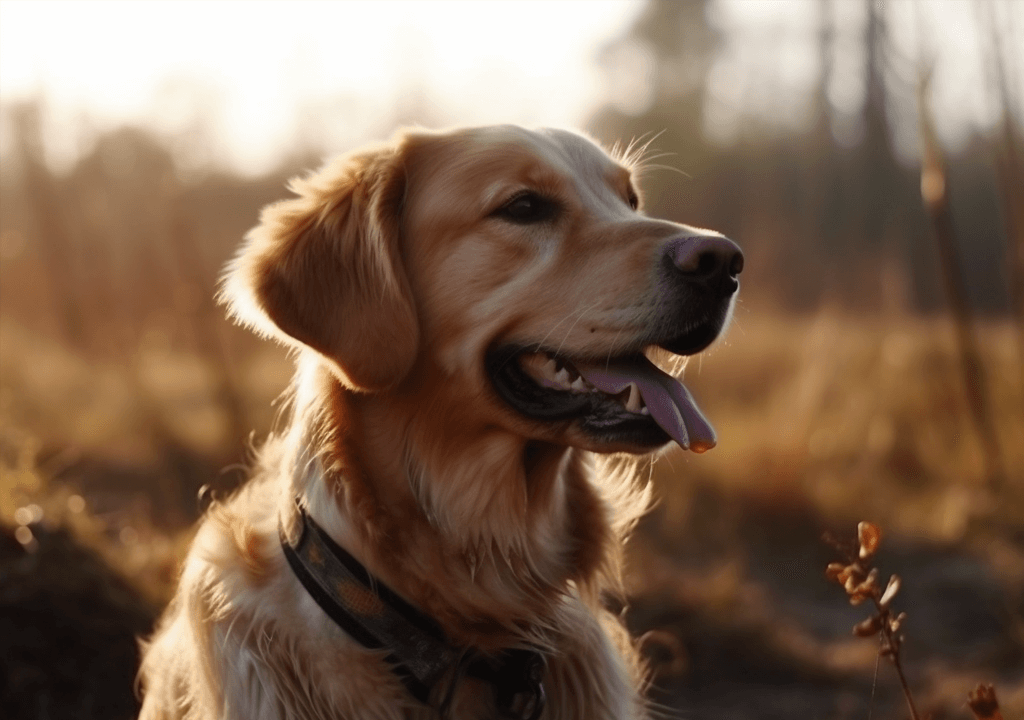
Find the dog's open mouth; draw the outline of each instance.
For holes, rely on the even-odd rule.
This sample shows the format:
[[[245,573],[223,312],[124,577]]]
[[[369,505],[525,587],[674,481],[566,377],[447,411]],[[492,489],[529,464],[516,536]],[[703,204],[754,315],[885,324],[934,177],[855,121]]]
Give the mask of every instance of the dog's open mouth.
[[[521,413],[534,419],[553,421],[571,419],[578,420],[583,430],[597,439],[654,448],[673,438],[681,447],[700,453],[714,447],[716,440],[714,431],[697,406],[691,394],[680,381],[660,369],[640,352],[615,358],[598,360],[572,359],[550,351],[536,351],[506,347],[491,353],[488,359],[489,372],[498,392],[506,402]]]

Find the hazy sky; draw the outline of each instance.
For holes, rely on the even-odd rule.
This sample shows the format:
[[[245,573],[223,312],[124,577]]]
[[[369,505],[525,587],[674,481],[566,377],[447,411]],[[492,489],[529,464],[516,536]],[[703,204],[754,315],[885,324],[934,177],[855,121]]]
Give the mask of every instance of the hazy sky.
[[[642,6],[625,0],[574,2],[243,2],[4,2],[0,6],[0,92],[6,101],[40,92],[61,123],[73,124],[82,113],[101,126],[131,121],[151,123],[170,133],[194,122],[197,112],[211,112],[224,160],[249,171],[264,170],[294,138],[296,123],[327,116],[344,118],[344,127],[315,129],[327,133],[327,143],[363,139],[391,111],[419,103],[439,121],[466,123],[505,122],[564,125],[578,124],[597,103],[602,79],[593,61],[597,46],[626,27]]]
[[[610,90],[595,59],[602,45],[625,32],[644,5],[626,0],[401,1],[349,2],[169,2],[0,0],[0,99],[6,102],[38,96],[46,100],[48,152],[57,164],[71,162],[100,130],[126,123],[143,123],[172,138],[191,128],[204,128],[208,156],[194,160],[224,162],[243,172],[258,173],[271,167],[303,137],[334,151],[378,135],[397,115],[430,123],[517,122],[527,124],[581,125]],[[819,74],[816,33],[820,3],[803,0],[717,0],[708,17],[724,33],[725,44],[710,76],[707,124],[711,138],[728,142],[750,117],[784,126],[806,121],[806,92]],[[935,100],[945,141],[960,144],[973,128],[990,124],[998,109],[985,78],[976,3],[963,0],[901,1],[886,6],[899,53],[893,63],[894,76],[913,85],[916,54],[921,47],[935,54]],[[863,0],[836,0],[840,54],[828,95],[838,111],[837,133],[855,143],[856,123],[843,124],[844,113],[855,118],[863,97],[861,34],[864,22]],[[1008,55],[1020,67],[1022,13],[1008,11],[1016,0],[994,0]],[[634,109],[647,96],[643,66],[620,100]],[[915,110],[911,104],[899,131],[912,154]],[[1019,101],[1024,72],[1012,77]]]

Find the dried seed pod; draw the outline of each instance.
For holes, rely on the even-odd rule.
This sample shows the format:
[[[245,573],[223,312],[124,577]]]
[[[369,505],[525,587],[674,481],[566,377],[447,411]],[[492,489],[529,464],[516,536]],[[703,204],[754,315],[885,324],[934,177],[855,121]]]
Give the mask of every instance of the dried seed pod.
[[[863,521],[858,524],[859,557],[863,560],[867,560],[873,557],[879,546],[881,538],[881,531],[879,527],[869,522]]]
[[[898,592],[900,588],[901,584],[900,578],[894,574],[891,577],[885,591],[882,596],[879,602],[880,607],[887,608]]]
[[[859,637],[868,637],[877,633],[882,627],[882,619],[880,615],[873,615],[854,626],[853,630],[853,634]]]
[[[846,589],[850,595],[864,596],[861,599],[873,596],[877,591],[877,581],[878,573],[877,569],[872,569],[868,576],[862,582],[851,589]]]
[[[828,565],[826,569],[826,577],[830,580],[843,584],[846,579],[841,579],[841,575],[845,570],[847,566],[843,563],[837,562],[833,562]]]
[[[891,633],[897,633],[907,616],[905,612],[902,612],[894,618],[889,618],[889,629]]]

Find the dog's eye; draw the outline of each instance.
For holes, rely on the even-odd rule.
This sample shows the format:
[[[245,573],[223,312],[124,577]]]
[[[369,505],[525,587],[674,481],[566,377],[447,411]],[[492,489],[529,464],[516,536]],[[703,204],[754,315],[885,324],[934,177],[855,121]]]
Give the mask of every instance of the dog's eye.
[[[630,206],[633,210],[637,210],[639,206],[639,199],[638,195],[634,192],[630,191],[627,198],[628,202]]]
[[[518,195],[494,212],[494,216],[519,224],[528,224],[544,222],[552,219],[557,215],[558,206],[554,201],[532,192],[525,192]]]

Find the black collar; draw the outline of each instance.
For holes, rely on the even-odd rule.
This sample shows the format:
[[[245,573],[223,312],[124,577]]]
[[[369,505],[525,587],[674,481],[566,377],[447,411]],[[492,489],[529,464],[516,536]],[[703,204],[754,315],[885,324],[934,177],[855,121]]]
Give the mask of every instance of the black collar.
[[[463,673],[492,684],[497,705],[503,717],[518,720],[535,720],[543,710],[545,699],[543,680],[546,660],[534,649],[510,649],[493,658],[471,648],[456,648],[448,642],[441,627],[431,618],[422,613],[369,573],[363,565],[333,540],[296,502],[302,528],[294,544],[289,541],[282,524],[278,527],[284,553],[294,573],[310,595],[335,623],[366,648],[389,651],[386,659],[411,695],[427,705],[433,689],[447,675],[449,684],[437,706],[444,718],[458,681]]]

